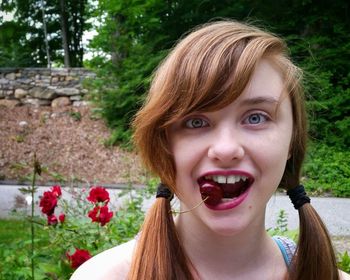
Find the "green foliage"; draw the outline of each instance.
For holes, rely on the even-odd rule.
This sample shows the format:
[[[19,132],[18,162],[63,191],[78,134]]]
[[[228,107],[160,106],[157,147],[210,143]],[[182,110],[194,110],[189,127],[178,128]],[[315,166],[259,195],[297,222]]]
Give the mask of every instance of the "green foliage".
[[[0,25],[0,67],[27,67],[36,64],[31,54],[32,50],[25,42],[26,38],[26,33],[29,32],[29,28],[26,25],[12,21],[6,22]]]
[[[281,209],[279,212],[276,223],[276,227],[272,228],[271,228],[267,230],[270,236],[284,236],[289,238],[295,241],[296,242],[298,238],[298,230],[289,230],[288,227],[288,217],[286,212],[284,211],[286,210]]]
[[[345,149],[329,146],[319,143],[311,143],[308,154],[304,167],[303,176],[303,182],[308,191],[316,195],[327,193],[329,193],[334,196],[343,197],[350,197],[350,151]]]
[[[320,140],[329,145],[345,148],[349,148],[350,131],[349,110],[350,99],[349,89],[350,49],[350,24],[346,11],[350,9],[348,1],[342,0],[329,3],[319,3],[314,0],[304,1],[282,1],[276,6],[274,1],[215,1],[211,0],[203,1],[198,0],[169,2],[156,0],[142,2],[138,1],[100,1],[95,15],[99,18],[98,34],[89,45],[98,55],[89,62],[89,66],[99,71],[99,77],[90,86],[96,90],[94,98],[102,109],[102,115],[114,130],[113,136],[107,144],[128,143],[130,136],[130,120],[140,106],[147,91],[152,72],[158,63],[181,36],[196,25],[207,22],[215,18],[233,18],[239,20],[247,20],[257,25],[263,26],[286,38],[291,51],[292,59],[305,70],[305,87],[311,119],[310,131],[313,138]]]
[[[0,18],[0,67],[35,67],[47,65],[45,38],[43,27],[43,23],[42,6],[44,6],[46,26],[49,43],[49,53],[52,61],[59,65],[63,65],[62,26],[62,21],[66,22],[67,30],[66,28],[70,66],[75,67],[81,67],[83,63],[83,53],[82,36],[84,31],[89,29],[90,25],[87,20],[91,15],[92,8],[87,0],[76,1],[74,0],[66,0],[63,14],[60,9],[60,1],[22,0],[4,0],[0,2],[0,10],[14,13],[14,19],[10,22],[4,22],[3,18]],[[1,40],[4,36],[10,40]],[[13,30],[13,26],[18,27]]]
[[[69,114],[74,120],[79,122],[79,120],[80,122],[82,117],[80,112],[70,111]]]
[[[338,260],[339,258],[338,265],[339,269],[345,272],[350,273],[350,255],[349,257],[348,252],[344,252],[346,253],[339,255]]]
[[[27,220],[20,219],[16,219],[0,220],[0,257],[2,261],[0,265],[0,279],[16,280],[19,279],[31,279],[31,264],[29,250],[30,252],[30,222]],[[35,239],[35,246],[39,247],[49,242],[44,229],[36,225],[35,229],[36,233],[40,238]]]

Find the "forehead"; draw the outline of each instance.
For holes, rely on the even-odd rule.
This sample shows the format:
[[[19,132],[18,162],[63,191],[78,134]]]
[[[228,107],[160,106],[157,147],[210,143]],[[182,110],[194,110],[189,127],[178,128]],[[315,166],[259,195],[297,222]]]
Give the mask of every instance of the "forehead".
[[[274,100],[281,101],[283,94],[284,87],[284,83],[281,72],[278,69],[272,62],[266,59],[262,59],[257,65],[246,87],[242,93],[238,98],[238,100],[243,99],[252,99],[256,100],[257,98],[264,97],[270,100]]]

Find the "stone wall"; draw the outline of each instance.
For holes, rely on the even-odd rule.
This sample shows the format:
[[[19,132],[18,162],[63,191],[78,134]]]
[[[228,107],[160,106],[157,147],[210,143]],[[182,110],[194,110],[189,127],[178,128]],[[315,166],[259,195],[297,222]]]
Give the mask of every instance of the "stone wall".
[[[83,88],[82,81],[86,78],[94,78],[95,74],[88,70],[83,68],[0,68],[0,104],[11,107],[23,105],[42,106],[50,106],[55,107],[69,105],[79,106],[84,104],[83,98],[87,91]]]

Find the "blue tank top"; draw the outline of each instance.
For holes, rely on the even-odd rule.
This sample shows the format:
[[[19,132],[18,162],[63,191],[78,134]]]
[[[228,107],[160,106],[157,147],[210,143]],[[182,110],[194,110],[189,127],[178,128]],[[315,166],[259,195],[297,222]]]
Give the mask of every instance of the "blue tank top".
[[[272,236],[273,240],[275,241],[279,248],[283,256],[285,262],[288,268],[290,266],[292,259],[295,253],[296,248],[296,244],[293,241],[288,238],[281,236]]]

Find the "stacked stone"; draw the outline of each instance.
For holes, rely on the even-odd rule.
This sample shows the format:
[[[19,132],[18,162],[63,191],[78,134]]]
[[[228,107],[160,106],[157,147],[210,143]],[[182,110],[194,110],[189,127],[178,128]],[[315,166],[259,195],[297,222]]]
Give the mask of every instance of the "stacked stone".
[[[83,68],[17,68],[0,68],[0,105],[11,107],[23,105],[44,106],[50,106],[55,107],[71,105],[76,106],[86,105],[86,102],[82,99],[87,92],[83,87],[82,83],[85,78],[94,78],[95,74],[88,70]]]

